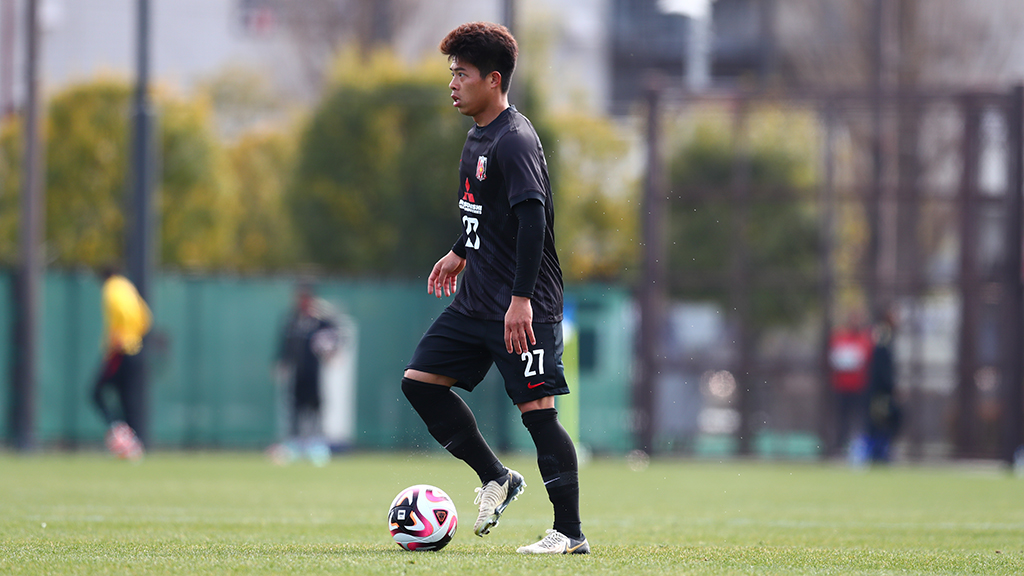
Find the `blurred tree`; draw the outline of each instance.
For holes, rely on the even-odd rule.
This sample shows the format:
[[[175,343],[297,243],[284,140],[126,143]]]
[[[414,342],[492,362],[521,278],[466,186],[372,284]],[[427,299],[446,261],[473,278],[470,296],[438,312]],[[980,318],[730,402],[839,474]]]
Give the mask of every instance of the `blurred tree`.
[[[284,196],[293,168],[295,145],[290,135],[279,132],[255,130],[242,135],[228,152],[231,169],[238,179],[240,202],[238,223],[235,234],[237,268],[259,270],[288,268],[296,262],[296,244],[291,219],[286,216]]]
[[[123,253],[124,232],[124,188],[128,161],[127,152],[130,85],[107,77],[90,83],[73,86],[55,95],[50,101],[46,121],[46,229],[48,258],[61,265],[97,265]]]
[[[13,265],[18,260],[18,221],[20,210],[19,202],[21,185],[20,170],[23,155],[20,122],[14,117],[0,122],[0,265]]]
[[[808,171],[797,154],[767,142],[751,144],[748,160],[750,191],[745,231],[740,222],[734,194],[736,171],[741,161],[732,142],[721,132],[704,126],[696,131],[695,136],[672,155],[669,170],[669,188],[674,201],[670,209],[668,269],[676,279],[697,279],[697,284],[674,289],[673,296],[691,300],[702,299],[716,302],[724,308],[730,308],[730,270],[738,241],[745,244],[753,279],[775,278],[812,279],[818,262],[818,230],[813,205],[799,195],[808,186]],[[753,329],[795,324],[817,305],[816,289],[794,290],[755,281],[750,292]]]
[[[334,87],[313,114],[300,138],[296,176],[288,195],[288,204],[304,256],[314,263],[349,274],[412,277],[426,276],[434,262],[450,249],[461,231],[456,201],[457,163],[471,122],[453,109],[445,86],[448,74],[441,57],[416,69],[406,68],[392,56],[380,52],[365,60],[355,51],[342,54],[334,71]]]
[[[211,102],[218,131],[221,137],[228,140],[238,138],[248,131],[267,125],[277,124],[286,117],[288,105],[283,97],[272,88],[267,76],[258,70],[230,64],[207,77],[199,84],[199,91]]]
[[[558,154],[551,175],[556,205],[556,239],[565,281],[622,280],[632,273],[639,255],[639,244],[637,240],[637,212],[635,202],[637,182],[631,180],[627,166],[629,159],[629,145],[610,121],[604,118],[568,112],[552,116],[553,133],[545,142],[557,143]]]
[[[221,268],[237,266],[235,235],[242,204],[228,158],[215,133],[211,107],[206,100],[184,101],[165,97],[160,99],[160,167],[159,205],[162,218],[159,236],[161,249],[159,263],[164,266],[195,268]]]
[[[121,259],[124,249],[124,193],[128,163],[128,148],[130,83],[121,80],[104,78],[73,86],[53,96],[49,105],[45,130],[47,139],[46,166],[47,204],[46,211],[47,259],[55,264],[93,266]],[[184,101],[162,94],[157,97],[160,142],[158,166],[161,174],[158,193],[161,218],[161,265],[208,267],[234,265],[234,231],[239,213],[236,186],[225,155],[213,133],[209,107],[203,101]],[[19,152],[17,123],[9,123],[0,134],[0,165],[4,172],[0,202],[5,208],[0,215],[0,257],[7,259],[16,252],[7,241],[16,238],[17,192]]]

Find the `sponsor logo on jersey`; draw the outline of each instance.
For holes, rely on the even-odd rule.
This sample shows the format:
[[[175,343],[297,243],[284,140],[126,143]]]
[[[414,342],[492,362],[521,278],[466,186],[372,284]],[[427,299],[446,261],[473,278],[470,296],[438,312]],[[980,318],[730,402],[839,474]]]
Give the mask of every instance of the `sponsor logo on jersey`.
[[[476,177],[478,181],[483,181],[486,179],[487,161],[487,156],[479,156],[476,169]]]
[[[463,197],[459,201],[459,206],[460,210],[478,215],[482,213],[482,205],[475,203],[475,198],[474,194],[468,191],[468,177],[466,181],[467,185],[467,192],[463,193]]]

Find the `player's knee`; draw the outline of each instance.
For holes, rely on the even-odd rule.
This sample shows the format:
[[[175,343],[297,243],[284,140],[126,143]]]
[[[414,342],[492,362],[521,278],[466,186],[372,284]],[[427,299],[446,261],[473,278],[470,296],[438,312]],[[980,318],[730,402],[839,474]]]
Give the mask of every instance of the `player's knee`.
[[[403,378],[401,386],[403,393],[409,402],[415,407],[423,403],[424,401],[429,402],[441,395],[447,394],[451,388],[442,385],[423,382],[409,378]]]
[[[549,423],[557,421],[557,410],[553,407],[525,411],[520,415],[524,424],[528,429],[537,425],[545,425]]]
[[[554,396],[548,396],[540,399],[517,404],[517,406],[523,415],[536,411],[554,409],[555,405],[555,400]]]
[[[433,374],[411,369],[407,369],[403,375],[403,380],[407,379],[418,383],[439,385],[449,387],[455,384],[456,380],[450,377]]]

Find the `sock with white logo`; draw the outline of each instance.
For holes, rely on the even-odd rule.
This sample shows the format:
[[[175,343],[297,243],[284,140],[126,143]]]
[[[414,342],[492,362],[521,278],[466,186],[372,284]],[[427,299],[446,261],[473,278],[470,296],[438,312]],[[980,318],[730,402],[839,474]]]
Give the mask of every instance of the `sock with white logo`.
[[[522,420],[532,437],[537,449],[538,466],[550,500],[554,509],[554,529],[571,538],[578,539],[582,538],[579,503],[578,464],[575,448],[570,437],[558,420],[556,408],[529,411],[522,414]]]

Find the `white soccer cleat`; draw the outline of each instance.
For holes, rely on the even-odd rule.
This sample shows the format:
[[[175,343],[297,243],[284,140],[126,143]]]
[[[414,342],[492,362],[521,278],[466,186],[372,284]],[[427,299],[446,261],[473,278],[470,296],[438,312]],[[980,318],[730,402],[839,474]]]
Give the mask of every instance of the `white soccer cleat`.
[[[518,548],[517,552],[521,554],[589,554],[590,550],[589,544],[585,536],[580,540],[573,539],[553,529],[548,529],[544,538],[536,543]]]
[[[474,533],[481,537],[489,532],[490,528],[498,524],[501,515],[511,501],[517,499],[518,495],[525,489],[526,484],[521,474],[510,469],[508,473],[508,479],[500,484],[496,481],[491,481],[480,488],[476,488],[477,495],[474,503],[479,505],[479,514],[474,526]]]

